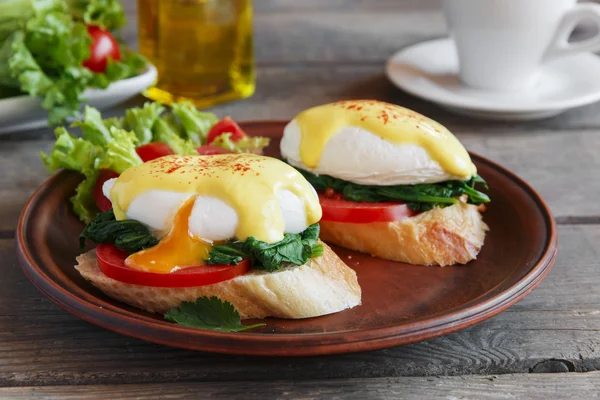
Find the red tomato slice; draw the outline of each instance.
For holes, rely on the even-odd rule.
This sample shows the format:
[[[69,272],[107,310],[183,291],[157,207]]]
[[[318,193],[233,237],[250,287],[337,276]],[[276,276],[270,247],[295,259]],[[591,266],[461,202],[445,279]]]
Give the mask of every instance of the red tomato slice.
[[[137,153],[144,162],[147,162],[163,156],[175,154],[173,150],[166,143],[153,142],[137,147],[136,150]]]
[[[88,34],[92,37],[91,53],[90,57],[83,62],[83,66],[94,72],[102,73],[106,70],[108,59],[110,58],[118,62],[121,58],[119,46],[117,42],[114,38],[111,33],[97,26],[91,25],[87,27]]]
[[[355,202],[347,201],[342,199],[327,197],[319,193],[319,198],[323,213],[322,217],[322,221],[332,221],[350,223],[361,223],[384,222],[395,221],[414,216],[416,213],[403,203],[387,202],[374,203],[362,202]]]
[[[102,272],[107,276],[121,282],[145,286],[158,287],[185,287],[206,286],[229,280],[246,273],[250,270],[250,261],[246,259],[241,261],[238,265],[204,265],[186,268],[180,270],[176,272],[166,274],[140,271],[129,268],[123,263],[129,254],[121,250],[112,244],[101,244],[96,247],[96,253],[99,266]]]
[[[224,133],[231,133],[230,137],[233,142],[237,141],[247,136],[245,132],[240,128],[238,124],[228,117],[225,117],[212,126],[207,136],[207,144],[211,143],[220,135]]]
[[[101,169],[94,187],[93,194],[94,200],[99,209],[104,212],[109,210],[112,208],[112,204],[110,200],[103,194],[102,187],[105,182],[110,179],[115,178],[119,176],[119,174],[111,170],[105,169]]]
[[[207,155],[226,154],[230,154],[231,152],[227,150],[217,146],[209,145],[202,145],[196,149],[200,155]]]

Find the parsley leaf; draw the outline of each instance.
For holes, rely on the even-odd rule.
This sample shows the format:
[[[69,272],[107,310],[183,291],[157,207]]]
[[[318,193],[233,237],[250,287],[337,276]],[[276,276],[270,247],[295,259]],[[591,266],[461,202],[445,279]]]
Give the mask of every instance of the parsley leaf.
[[[345,200],[357,202],[382,202],[389,201],[404,202],[414,211],[430,211],[434,206],[445,207],[460,202],[457,198],[465,194],[469,197],[466,202],[477,205],[490,202],[490,198],[484,193],[479,191],[475,188],[476,184],[482,184],[487,190],[487,185],[481,176],[476,175],[467,181],[449,181],[427,184],[380,186],[361,185],[325,175],[317,175],[301,169],[296,168],[316,190],[322,192],[329,188],[342,195]]]
[[[195,302],[189,302],[185,301],[178,307],[173,308],[163,315],[166,320],[184,325],[198,328],[209,329],[225,332],[238,332],[266,325],[265,323],[260,323],[252,325],[242,325],[239,313],[232,304],[226,301],[222,301],[218,298],[213,296],[209,298],[205,297],[198,298]]]
[[[323,246],[317,242],[319,236],[320,228],[318,224],[313,224],[300,234],[285,234],[281,241],[273,243],[267,243],[259,240],[253,237],[249,237],[246,241],[229,241],[222,245],[213,246],[209,254],[207,264],[219,264],[236,265],[244,258],[250,259],[253,268],[266,270],[272,272],[286,266],[286,264],[302,265],[306,263],[310,258],[317,257],[323,254]]]
[[[106,212],[99,213],[94,220],[87,225],[80,236],[80,246],[83,247],[86,239],[91,240],[96,243],[107,243],[114,244],[120,249],[132,253],[154,246],[158,244],[158,240],[152,236],[148,228],[140,222],[133,220],[125,220],[117,221],[112,209]]]

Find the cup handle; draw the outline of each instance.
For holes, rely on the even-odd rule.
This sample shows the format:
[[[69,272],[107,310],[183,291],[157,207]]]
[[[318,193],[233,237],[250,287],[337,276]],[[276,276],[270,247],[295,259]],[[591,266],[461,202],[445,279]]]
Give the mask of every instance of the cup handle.
[[[562,20],[544,57],[545,62],[564,56],[582,52],[591,52],[600,50],[600,5],[592,3],[584,3],[576,5],[564,15]],[[572,43],[568,41],[571,34],[577,25],[585,19],[588,19],[594,22],[598,28],[598,33],[594,36],[590,38]]]

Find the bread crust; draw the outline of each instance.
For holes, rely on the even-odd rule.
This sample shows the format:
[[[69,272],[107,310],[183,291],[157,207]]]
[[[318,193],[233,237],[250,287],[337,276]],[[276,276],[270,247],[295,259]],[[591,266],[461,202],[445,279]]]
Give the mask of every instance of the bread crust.
[[[286,268],[272,273],[256,270],[228,281],[206,286],[181,288],[163,288],[143,286],[125,283],[107,277],[99,269],[94,249],[77,257],[78,263],[75,267],[83,277],[110,297],[150,312],[164,313],[184,301],[193,301],[202,296],[215,296],[234,305],[243,319],[273,317],[298,319],[318,316],[338,312],[361,304],[361,291],[355,271],[349,267],[324,243],[324,252],[322,256],[314,258],[304,265]]]
[[[483,221],[481,214],[475,205],[459,203],[445,208],[438,207],[413,217],[391,222],[382,222],[362,224],[320,221],[321,230],[320,239],[326,242],[370,254],[376,257],[419,265],[436,265],[443,266],[466,263],[476,258],[483,244],[486,232],[490,229]]]

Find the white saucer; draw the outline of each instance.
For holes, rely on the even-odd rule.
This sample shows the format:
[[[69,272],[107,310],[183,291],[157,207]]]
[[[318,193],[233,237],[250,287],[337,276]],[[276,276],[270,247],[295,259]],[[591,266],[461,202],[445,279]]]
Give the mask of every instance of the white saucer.
[[[41,108],[39,99],[25,95],[15,97],[0,99],[0,134],[17,132],[30,129],[34,129],[47,126],[47,112]],[[155,83],[157,78],[157,70],[153,65],[149,64],[145,72],[137,76],[115,82],[111,84],[105,89],[87,89],[82,96],[88,100],[84,103],[101,110],[106,109],[116,105],[137,95],[142,91]]]
[[[413,95],[439,104],[451,111],[460,114],[481,118],[503,120],[530,120],[550,117],[572,108],[592,103],[600,100],[600,57],[586,53],[578,54],[548,63],[541,67],[534,87],[524,92],[512,93],[497,93],[465,87],[458,80],[458,60],[452,39],[445,38],[416,44],[398,52],[387,61],[386,70],[388,78],[399,88]]]

